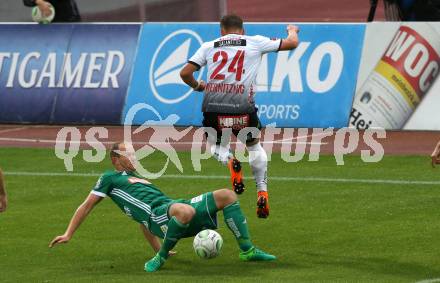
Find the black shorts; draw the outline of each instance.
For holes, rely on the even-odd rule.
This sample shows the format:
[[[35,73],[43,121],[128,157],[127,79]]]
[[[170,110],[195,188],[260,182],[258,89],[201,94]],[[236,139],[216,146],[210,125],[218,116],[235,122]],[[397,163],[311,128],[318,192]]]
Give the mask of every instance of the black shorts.
[[[216,112],[204,112],[203,114],[204,118],[202,122],[202,125],[207,128],[213,128],[217,133],[217,141],[218,145],[221,141],[222,134],[224,129],[232,129],[232,133],[239,138],[241,142],[246,143],[253,142],[257,137],[255,132],[261,130],[261,124],[257,114],[257,108],[256,111],[252,113],[242,114],[214,113]],[[245,128],[251,128],[244,137],[240,138],[239,131]]]

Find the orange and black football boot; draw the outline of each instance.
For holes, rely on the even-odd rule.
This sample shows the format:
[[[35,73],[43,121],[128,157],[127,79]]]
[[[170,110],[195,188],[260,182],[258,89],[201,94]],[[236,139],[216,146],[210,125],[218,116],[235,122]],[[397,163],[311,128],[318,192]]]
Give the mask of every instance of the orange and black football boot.
[[[257,203],[257,216],[260,218],[267,218],[269,215],[268,193],[267,191],[266,191],[260,191],[258,192]]]
[[[245,187],[243,183],[242,168],[240,161],[235,158],[233,158],[228,161],[228,167],[231,175],[231,179],[232,187],[235,193],[237,194],[241,194],[245,191]]]

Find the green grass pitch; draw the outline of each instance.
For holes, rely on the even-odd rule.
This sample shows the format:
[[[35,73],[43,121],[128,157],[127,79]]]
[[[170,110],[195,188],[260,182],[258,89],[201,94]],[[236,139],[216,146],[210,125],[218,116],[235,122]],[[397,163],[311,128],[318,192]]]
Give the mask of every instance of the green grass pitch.
[[[363,163],[358,155],[345,157],[345,166],[337,166],[333,156],[322,156],[318,162],[285,163],[275,152],[269,165],[269,176],[299,177],[293,180],[269,177],[271,214],[267,220],[257,219],[255,212],[256,195],[248,164],[244,164],[247,190],[239,199],[247,218],[254,244],[278,256],[278,261],[269,263],[244,263],[239,261],[236,242],[223,222],[223,214],[219,213],[219,233],[225,238],[222,253],[218,258],[210,260],[199,259],[192,250],[192,239],[181,240],[176,248],[179,254],[170,259],[159,273],[149,274],[143,271],[144,262],[154,255],[142,236],[138,224],[130,220],[107,198],[98,205],[68,244],[49,249],[48,244],[53,237],[63,233],[73,212],[86,196],[97,180],[98,176],[28,175],[19,172],[65,173],[63,162],[55,157],[52,149],[22,149],[0,148],[0,165],[5,172],[10,204],[6,213],[0,214],[0,282],[233,282],[413,282],[440,277],[440,169],[431,169],[428,156],[388,156],[378,163]],[[161,178],[153,182],[171,197],[189,197],[229,185],[229,178]],[[227,169],[212,159],[202,162],[202,172],[195,172],[192,167],[189,153],[179,153],[184,169],[183,175],[227,175]],[[98,164],[86,163],[78,156],[74,161],[74,173],[98,174],[110,167],[108,159]],[[164,160],[160,154],[156,154],[143,161],[148,169],[160,168]],[[180,174],[172,164],[166,174]],[[407,180],[416,181],[411,184],[403,183]],[[376,183],[364,182],[375,179]]]

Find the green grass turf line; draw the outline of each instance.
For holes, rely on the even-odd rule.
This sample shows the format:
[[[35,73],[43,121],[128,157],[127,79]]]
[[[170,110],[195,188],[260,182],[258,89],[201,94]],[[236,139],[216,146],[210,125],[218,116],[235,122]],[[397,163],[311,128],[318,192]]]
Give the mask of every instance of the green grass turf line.
[[[252,180],[247,181],[247,190],[239,199],[247,217],[252,237],[256,245],[278,256],[280,260],[270,263],[240,263],[235,241],[223,222],[223,214],[219,214],[220,232],[225,242],[221,256],[211,260],[200,260],[192,250],[192,239],[181,240],[176,248],[178,255],[167,262],[163,270],[154,275],[143,272],[143,263],[154,255],[140,233],[138,224],[128,219],[108,198],[98,205],[68,244],[49,249],[47,245],[54,236],[63,233],[72,214],[96,182],[97,177],[6,176],[10,203],[7,212],[0,215],[0,282],[155,282],[210,281],[233,282],[277,281],[296,282],[413,282],[430,278],[440,278],[440,238],[438,234],[440,227],[440,191],[437,185],[409,185],[284,181],[270,181],[270,175],[337,178],[390,179],[438,181],[440,172],[430,168],[429,158],[421,156],[387,156],[379,163],[363,163],[359,156],[347,156],[345,166],[337,166],[333,156],[322,156],[318,162],[286,163],[275,153],[269,165],[269,179],[271,214],[267,220],[257,219],[255,213],[256,197]],[[52,149],[22,149],[0,148],[0,166],[6,171],[65,172],[62,161],[56,158]],[[229,186],[229,179],[164,179],[153,180],[170,197],[190,197],[218,188]],[[202,161],[202,172],[194,172],[189,153],[180,153],[185,174],[227,175],[227,169],[212,159]],[[109,168],[108,160],[95,164],[86,163],[79,157],[74,160],[74,172],[99,173]],[[161,154],[154,154],[142,163],[151,170],[159,170],[165,159]],[[170,166],[166,174],[179,174],[175,166]],[[244,164],[244,175],[251,176],[248,164]]]

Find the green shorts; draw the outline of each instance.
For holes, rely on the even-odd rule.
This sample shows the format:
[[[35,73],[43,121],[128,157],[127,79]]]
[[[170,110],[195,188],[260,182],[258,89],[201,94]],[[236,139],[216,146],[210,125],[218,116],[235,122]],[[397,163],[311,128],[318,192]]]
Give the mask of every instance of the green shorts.
[[[179,199],[180,200],[175,200],[167,204],[162,205],[152,210],[155,215],[162,215],[166,213],[169,219],[168,211],[170,206],[175,203],[180,203],[187,204],[191,206],[195,209],[196,213],[195,215],[189,224],[189,226],[183,237],[183,238],[195,236],[199,232],[206,229],[217,229],[217,213],[218,209],[215,202],[212,191],[204,194],[197,196],[189,200]],[[167,228],[168,221],[159,224],[151,222],[149,228],[152,233],[157,236],[163,238]]]

